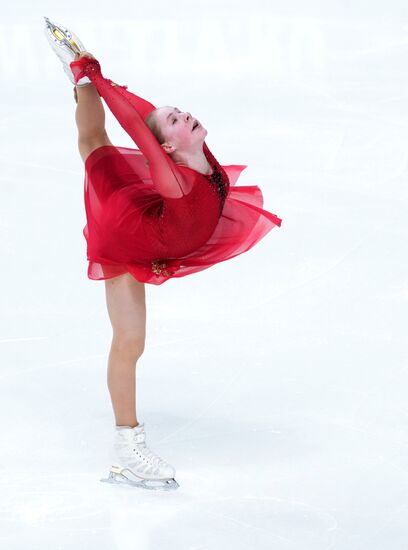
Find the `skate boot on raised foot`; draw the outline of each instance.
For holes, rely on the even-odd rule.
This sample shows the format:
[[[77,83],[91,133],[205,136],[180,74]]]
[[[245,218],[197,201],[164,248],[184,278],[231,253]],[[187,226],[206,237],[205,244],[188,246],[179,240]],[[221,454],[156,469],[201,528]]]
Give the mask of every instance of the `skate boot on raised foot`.
[[[109,473],[109,477],[101,479],[101,481],[119,484],[126,484],[151,489],[170,490],[177,489],[179,485],[174,478],[175,473],[175,469],[147,447],[145,442],[146,436],[144,428],[144,423],[140,423],[135,427],[115,427],[113,455],[114,459]]]
[[[53,50],[62,62],[64,70],[72,84],[75,84],[74,76],[69,65],[75,58],[76,54],[86,50],[83,44],[75,34],[64,26],[55,22],[51,22],[45,15],[44,18],[46,23],[44,31],[47,39]],[[88,77],[82,77],[76,85],[80,87],[92,83]]]

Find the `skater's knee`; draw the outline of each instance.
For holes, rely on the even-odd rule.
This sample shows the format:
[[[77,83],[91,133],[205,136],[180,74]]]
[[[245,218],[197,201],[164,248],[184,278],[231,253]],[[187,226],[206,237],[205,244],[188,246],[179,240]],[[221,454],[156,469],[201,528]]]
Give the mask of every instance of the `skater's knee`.
[[[113,335],[111,350],[115,353],[119,354],[124,357],[134,360],[136,360],[143,354],[145,347],[145,339],[144,335],[129,333],[125,332],[121,332]]]

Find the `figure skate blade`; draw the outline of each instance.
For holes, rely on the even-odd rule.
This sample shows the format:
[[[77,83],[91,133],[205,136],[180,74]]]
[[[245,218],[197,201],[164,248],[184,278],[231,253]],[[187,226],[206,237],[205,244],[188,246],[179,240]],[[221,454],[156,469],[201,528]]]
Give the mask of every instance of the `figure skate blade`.
[[[115,466],[112,466],[108,478],[103,478],[99,481],[120,485],[128,485],[153,490],[165,490],[165,491],[178,489],[179,485],[175,479],[144,479],[142,478],[132,479],[124,474],[123,472],[129,472],[130,475],[136,475],[128,469]]]

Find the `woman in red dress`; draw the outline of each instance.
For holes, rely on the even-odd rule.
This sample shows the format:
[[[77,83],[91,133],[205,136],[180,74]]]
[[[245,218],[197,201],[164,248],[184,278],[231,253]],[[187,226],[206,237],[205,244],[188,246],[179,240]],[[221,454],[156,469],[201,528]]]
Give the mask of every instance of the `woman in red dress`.
[[[250,249],[274,227],[281,224],[281,219],[262,208],[263,198],[258,186],[234,186],[245,165],[221,166],[211,153],[205,141],[207,131],[199,121],[176,107],[161,107],[157,109],[149,102],[102,76],[100,65],[96,59],[84,55],[70,65],[76,80],[87,76],[116,118],[140,149],[117,147],[105,142],[85,158],[85,203],[87,218],[84,234],[87,240],[88,277],[92,279],[107,279],[128,272],[139,282],[159,285],[173,278],[179,278],[208,268],[215,264],[232,258]]]
[[[113,330],[113,336],[108,365],[108,384],[118,430],[122,436],[132,429],[136,440],[128,439],[127,443],[141,442],[144,461],[159,458],[145,447],[143,425],[136,419],[135,386],[135,366],[144,349],[146,320],[145,283],[157,285],[201,271],[249,250],[273,228],[281,225],[281,218],[263,209],[263,197],[259,186],[235,186],[236,182],[245,165],[221,165],[212,154],[205,142],[207,131],[200,121],[177,107],[165,106],[159,108],[102,75],[100,63],[94,56],[80,47],[68,67],[66,37],[71,44],[81,44],[76,36],[67,29],[53,24],[46,18],[48,40],[64,64],[64,70],[75,84],[76,112],[79,151],[85,165],[84,195],[87,223],[83,231],[87,244],[88,278],[105,281],[107,307]],[[138,148],[113,146],[105,130],[105,114],[101,97]],[[168,479],[174,477],[174,469],[161,459],[158,470],[146,472],[135,466],[133,474],[145,479]],[[123,457],[124,442],[116,442],[116,461],[122,450],[121,464],[127,463],[135,455]]]

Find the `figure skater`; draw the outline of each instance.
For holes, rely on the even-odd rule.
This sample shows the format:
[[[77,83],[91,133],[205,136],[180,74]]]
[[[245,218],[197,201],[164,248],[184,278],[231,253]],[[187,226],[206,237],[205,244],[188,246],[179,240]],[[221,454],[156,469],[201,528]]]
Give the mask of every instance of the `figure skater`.
[[[113,333],[108,362],[108,385],[116,423],[114,432],[113,461],[107,481],[157,489],[173,489],[179,486],[174,477],[176,469],[147,447],[144,424],[137,421],[135,404],[136,386],[136,363],[144,351],[146,318],[145,283],[159,285],[167,281],[198,272],[243,253],[251,248],[282,221],[277,215],[263,209],[263,194],[258,186],[235,186],[236,182],[245,165],[221,165],[212,154],[205,141],[207,131],[199,120],[176,106],[157,107],[102,75],[100,63],[84,46],[71,30],[46,18],[45,34],[74,87],[79,152],[85,167],[84,196],[87,223],[83,230],[87,245],[88,277],[94,280],[104,280],[107,307]],[[112,144],[105,129],[105,113],[100,97],[104,99],[110,110],[138,148],[119,147]]]

